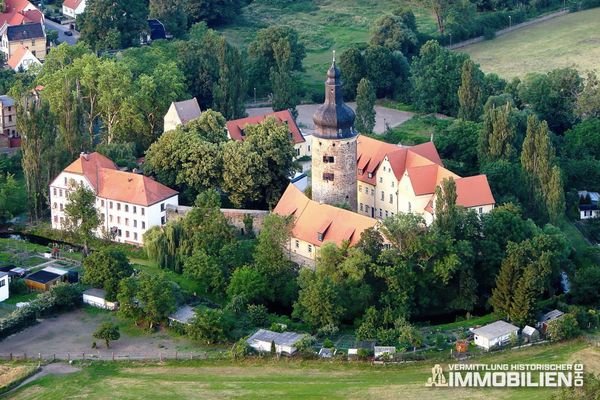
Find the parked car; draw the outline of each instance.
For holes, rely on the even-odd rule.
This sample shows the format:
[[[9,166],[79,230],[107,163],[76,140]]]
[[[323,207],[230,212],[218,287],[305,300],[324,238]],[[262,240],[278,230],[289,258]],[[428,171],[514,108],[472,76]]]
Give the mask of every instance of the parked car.
[[[64,34],[66,36],[73,36],[73,32],[69,30],[70,31],[65,31]]]

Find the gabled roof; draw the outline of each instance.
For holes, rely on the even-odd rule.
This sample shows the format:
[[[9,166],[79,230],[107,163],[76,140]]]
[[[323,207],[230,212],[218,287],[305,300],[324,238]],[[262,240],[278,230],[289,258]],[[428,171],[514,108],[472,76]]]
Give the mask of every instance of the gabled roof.
[[[133,173],[125,172],[118,170],[117,166],[108,158],[96,152],[90,154],[83,154],[76,160],[67,167],[64,171],[85,176],[95,190],[98,196],[107,199],[145,206],[149,206],[156,203],[174,196],[179,193],[145,176]]]
[[[555,309],[545,314],[541,317],[540,322],[547,322],[558,318],[565,314],[561,311],[557,309]]]
[[[29,49],[21,45],[11,56],[7,62],[7,63],[12,69],[16,71],[21,65],[24,59],[28,57],[36,63],[41,65],[41,63],[33,54]]]
[[[6,34],[9,41],[16,41],[32,39],[45,38],[44,30],[41,23],[29,23],[29,24],[9,26],[7,29]]]
[[[64,0],[63,2],[63,6],[74,10],[78,8],[79,6],[83,1],[84,0]]]
[[[43,22],[44,18],[41,12],[27,0],[4,0],[4,12],[0,14],[0,26],[4,25],[5,23],[10,26],[13,25],[19,25],[25,23],[34,23]]]
[[[444,168],[436,164],[431,164],[407,169],[407,173],[416,196],[434,193],[437,186],[446,178],[453,178],[455,181],[461,177]]]
[[[171,107],[174,107],[181,124],[185,124],[190,121],[197,118],[201,116],[201,111],[200,107],[196,98],[195,97],[188,100],[177,102],[171,103]]]
[[[245,139],[244,129],[249,125],[256,125],[271,117],[275,119],[279,122],[285,123],[288,127],[292,139],[295,144],[306,142],[292,115],[289,110],[284,110],[276,112],[229,121],[227,123],[227,128],[229,135],[232,140],[240,141]]]
[[[101,299],[105,299],[106,295],[106,291],[104,289],[96,288],[92,288],[85,290],[82,295],[86,295],[96,297]]]
[[[55,273],[43,270],[41,270],[36,272],[25,277],[26,280],[28,280],[44,284],[55,280],[61,277],[59,276],[61,275],[55,274]]]
[[[397,179],[400,180],[406,169],[411,167],[436,164],[442,166],[442,162],[433,143],[429,142],[414,146],[409,147],[396,145],[384,142],[366,136],[360,135],[357,141],[357,158],[358,180],[373,185],[375,184],[375,175],[383,160],[387,158]]]
[[[293,215],[294,221],[292,232],[292,237],[305,241],[319,247],[325,243],[330,242],[341,245],[343,241],[348,241],[352,246],[358,242],[363,231],[377,225],[377,220],[351,211],[325,204],[321,204],[309,199],[297,188],[290,183],[273,212],[283,216]]]

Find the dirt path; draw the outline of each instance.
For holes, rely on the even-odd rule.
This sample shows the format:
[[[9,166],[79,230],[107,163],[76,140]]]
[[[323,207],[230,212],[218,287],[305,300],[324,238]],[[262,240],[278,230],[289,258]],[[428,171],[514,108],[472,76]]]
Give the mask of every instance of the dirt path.
[[[17,386],[4,394],[6,395],[11,394],[20,388],[44,376],[52,374],[57,375],[69,374],[77,372],[82,369],[65,363],[53,363],[42,367],[40,369],[38,372],[26,379]]]

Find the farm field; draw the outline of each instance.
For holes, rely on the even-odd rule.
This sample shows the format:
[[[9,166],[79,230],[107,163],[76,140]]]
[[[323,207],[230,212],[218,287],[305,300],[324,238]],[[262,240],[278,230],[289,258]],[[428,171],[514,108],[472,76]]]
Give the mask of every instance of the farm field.
[[[408,365],[373,366],[366,363],[346,363],[290,360],[256,359],[236,362],[224,360],[193,361],[174,363],[97,363],[83,366],[80,372],[61,376],[47,375],[23,387],[7,398],[16,399],[60,399],[77,398],[98,399],[121,398],[170,399],[218,399],[227,398],[262,399],[314,399],[318,398],[337,399],[459,399],[545,399],[551,397],[556,389],[443,389],[427,388],[424,384],[431,373],[432,360]],[[590,347],[584,340],[564,343],[510,351],[483,356],[475,362],[500,363],[520,362],[535,363],[553,363],[583,361],[589,372],[600,372],[600,349]]]
[[[457,50],[468,53],[474,61],[480,64],[483,71],[487,73],[494,72],[504,78],[521,77],[530,72],[542,72],[561,67],[575,66],[582,72],[589,70],[600,72],[600,23],[600,8],[596,8],[563,16],[532,26],[517,30],[489,41],[480,42]]]
[[[407,3],[405,0],[301,0],[290,2],[285,7],[275,5],[268,0],[256,0],[244,9],[242,14],[235,24],[220,29],[231,43],[244,48],[254,39],[258,30],[274,25],[283,25],[292,27],[297,30],[307,50],[307,55],[304,61],[305,73],[304,80],[309,86],[321,88],[324,75],[331,61],[331,51],[335,50],[340,53],[354,43],[366,43],[369,39],[371,26],[377,18]],[[436,25],[430,14],[425,10],[410,6],[417,18],[417,24],[420,31],[429,34],[436,34]]]

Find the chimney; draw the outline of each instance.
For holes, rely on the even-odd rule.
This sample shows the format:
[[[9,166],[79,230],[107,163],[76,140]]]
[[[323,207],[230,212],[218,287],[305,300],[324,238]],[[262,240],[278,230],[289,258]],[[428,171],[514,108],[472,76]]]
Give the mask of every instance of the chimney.
[[[85,152],[81,152],[80,155],[82,157],[87,161],[88,159],[88,154]]]

